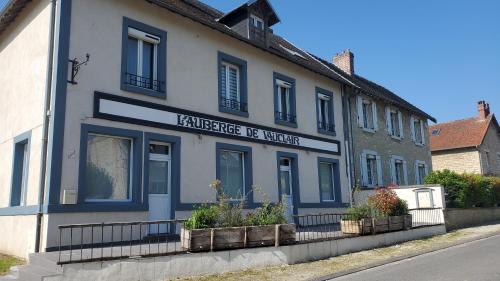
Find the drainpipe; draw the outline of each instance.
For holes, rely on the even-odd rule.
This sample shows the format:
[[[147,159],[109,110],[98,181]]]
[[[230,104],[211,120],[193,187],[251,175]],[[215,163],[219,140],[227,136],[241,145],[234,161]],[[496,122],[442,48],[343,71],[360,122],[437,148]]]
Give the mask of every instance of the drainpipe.
[[[353,186],[352,159],[352,153],[351,140],[352,136],[351,131],[352,130],[350,116],[350,111],[349,96],[346,92],[346,85],[342,85],[342,104],[343,110],[344,132],[344,137],[345,141],[344,143],[345,147],[344,151],[345,151],[346,164],[347,168],[346,171],[348,179],[349,191],[349,196],[350,206],[352,207],[353,203],[352,190]]]
[[[35,246],[35,252],[40,252],[41,234],[43,214],[43,209],[45,193],[45,187],[47,164],[48,143],[49,125],[51,113],[50,114],[51,94],[53,71],[54,45],[55,21],[56,0],[50,0],[50,18],[48,54],[46,76],[46,83],[44,103],[43,120],[43,129],[41,155],[40,172],[39,186],[38,207],[36,223]]]

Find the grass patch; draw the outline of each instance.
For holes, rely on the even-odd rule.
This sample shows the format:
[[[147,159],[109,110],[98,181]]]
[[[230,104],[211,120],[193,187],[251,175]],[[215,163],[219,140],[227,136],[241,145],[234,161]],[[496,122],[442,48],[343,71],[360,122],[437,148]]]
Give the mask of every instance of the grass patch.
[[[8,273],[9,271],[11,266],[23,264],[24,262],[23,260],[10,256],[0,254],[0,275],[4,275]]]

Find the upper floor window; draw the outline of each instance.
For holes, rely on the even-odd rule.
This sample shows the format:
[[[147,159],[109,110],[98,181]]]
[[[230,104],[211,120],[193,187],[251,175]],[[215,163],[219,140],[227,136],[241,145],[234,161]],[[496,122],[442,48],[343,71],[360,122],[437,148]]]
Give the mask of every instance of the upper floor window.
[[[275,121],[278,124],[294,127],[298,126],[297,125],[296,120],[296,112],[295,89],[295,79],[276,73],[274,73],[274,79]]]
[[[363,186],[368,187],[375,187],[383,185],[382,176],[381,159],[379,155],[375,152],[371,151],[364,151],[361,155],[361,164],[362,182]]]
[[[251,15],[250,18],[250,26],[251,26],[258,29],[263,30],[264,28],[264,21],[260,18],[254,15]]]
[[[358,123],[359,127],[363,128],[365,131],[374,132],[378,130],[377,109],[375,101],[371,99],[360,96],[357,97],[358,117]]]
[[[156,97],[165,97],[165,88],[166,32],[160,30],[132,20],[124,17],[122,52],[122,90],[144,94]]]
[[[246,62],[242,60],[223,53],[219,52],[218,57],[219,72],[218,76],[219,80],[219,109],[221,112],[225,112],[247,117],[248,117],[247,98],[246,94],[247,90],[246,69]]]
[[[317,124],[318,132],[325,134],[335,135],[335,128],[333,94],[332,92],[316,87],[316,92],[317,117]]]
[[[411,122],[412,138],[415,143],[420,145],[424,145],[425,143],[425,138],[424,123],[422,119],[412,116],[410,122]]]
[[[387,106],[386,108],[387,130],[391,137],[398,139],[402,139],[404,135],[403,123],[402,119],[402,115],[401,111],[396,109],[389,106]]]
[[[428,173],[428,168],[427,164],[423,161],[418,161],[418,159],[415,163],[415,182],[417,185],[421,185],[425,183],[424,180]]]
[[[408,185],[407,170],[407,162],[401,157],[397,156],[393,156],[391,159],[391,174],[392,182],[398,185],[399,186]]]

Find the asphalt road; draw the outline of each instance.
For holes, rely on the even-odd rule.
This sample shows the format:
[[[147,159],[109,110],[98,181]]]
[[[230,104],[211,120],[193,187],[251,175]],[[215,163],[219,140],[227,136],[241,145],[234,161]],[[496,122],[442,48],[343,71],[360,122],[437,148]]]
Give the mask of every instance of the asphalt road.
[[[443,281],[500,281],[500,234],[489,238],[461,245],[397,262],[359,272],[330,280],[332,281],[418,281],[422,280]]]

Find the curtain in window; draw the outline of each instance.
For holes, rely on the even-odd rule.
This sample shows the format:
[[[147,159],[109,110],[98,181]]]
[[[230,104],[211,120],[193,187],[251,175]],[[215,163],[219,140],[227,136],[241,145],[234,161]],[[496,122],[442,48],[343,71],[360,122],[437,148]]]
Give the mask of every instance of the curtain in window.
[[[220,151],[220,179],[223,190],[226,195],[230,198],[235,199],[239,199],[243,197],[244,193],[243,157],[243,153],[228,151]]]
[[[320,185],[322,197],[322,200],[332,200],[334,199],[333,190],[333,183],[332,164],[326,163],[320,163]]]
[[[137,39],[132,37],[128,37],[127,58],[127,73],[133,74],[135,75],[137,74],[138,56],[138,41]]]
[[[85,200],[126,200],[130,199],[129,189],[130,183],[131,147],[132,140],[103,136],[89,135],[87,145],[87,157],[85,183]]]
[[[143,42],[143,50],[142,57],[143,55],[142,64],[142,77],[147,78],[145,81],[148,85],[145,85],[150,87],[150,85],[153,79],[154,53],[154,47],[153,43]]]
[[[238,84],[237,73],[237,69],[233,68],[234,67],[229,67],[229,96],[231,100],[237,101],[238,99]]]

